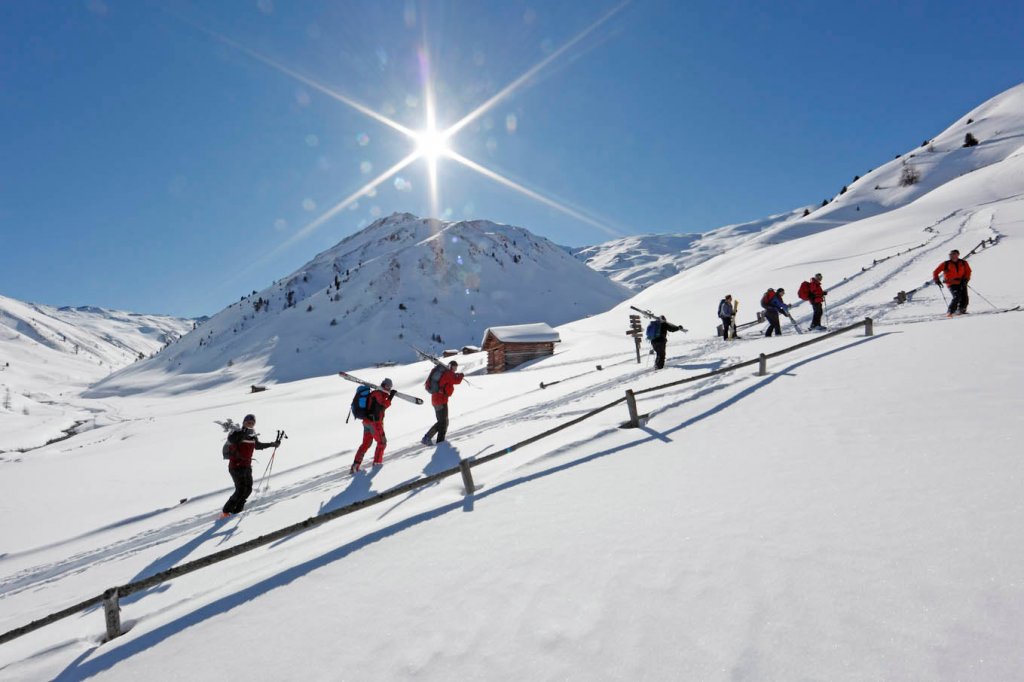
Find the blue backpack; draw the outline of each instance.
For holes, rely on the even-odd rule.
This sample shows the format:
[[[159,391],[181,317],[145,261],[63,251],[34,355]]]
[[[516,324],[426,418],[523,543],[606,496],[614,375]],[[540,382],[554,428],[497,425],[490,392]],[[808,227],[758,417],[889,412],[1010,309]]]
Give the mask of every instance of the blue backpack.
[[[369,409],[370,395],[372,390],[369,386],[361,385],[356,390],[351,405],[351,409],[352,415],[358,419],[366,419],[369,415]]]
[[[648,341],[653,341],[659,335],[661,328],[661,324],[659,320],[652,320],[648,325],[646,329],[646,337]]]

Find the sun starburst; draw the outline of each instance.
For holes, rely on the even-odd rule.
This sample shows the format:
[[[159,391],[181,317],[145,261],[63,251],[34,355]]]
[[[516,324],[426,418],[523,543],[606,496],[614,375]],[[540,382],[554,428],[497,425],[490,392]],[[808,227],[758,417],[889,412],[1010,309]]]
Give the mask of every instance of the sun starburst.
[[[632,0],[623,0],[561,46],[448,128],[438,129],[436,120],[435,91],[426,41],[418,51],[425,106],[425,120],[422,130],[413,130],[351,98],[254,50],[209,29],[197,27],[217,40],[298,81],[405,135],[414,145],[411,153],[300,229],[290,238],[259,261],[266,262],[289,246],[308,235],[406,167],[422,159],[426,165],[428,178],[430,207],[434,218],[440,213],[438,163],[446,159],[453,160],[485,177],[540,203],[593,226],[611,235],[620,236],[621,232],[612,228],[604,221],[589,216],[580,209],[571,207],[534,189],[530,189],[456,152],[452,145],[454,137],[471,123],[532,81],[534,77],[629,4]]]

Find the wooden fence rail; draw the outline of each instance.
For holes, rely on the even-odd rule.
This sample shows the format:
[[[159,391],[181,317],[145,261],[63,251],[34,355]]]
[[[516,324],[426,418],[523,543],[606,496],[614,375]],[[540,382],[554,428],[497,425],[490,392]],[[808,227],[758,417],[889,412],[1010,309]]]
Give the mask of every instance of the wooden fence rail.
[[[155,574],[147,578],[109,589],[98,595],[0,635],[0,644],[4,643],[99,604],[103,604],[108,640],[121,635],[119,599],[274,542],[296,533],[304,531],[454,475],[461,475],[467,496],[475,491],[471,469],[513,452],[521,448],[575,425],[624,402],[629,409],[629,420],[624,426],[638,427],[643,417],[637,413],[635,396],[665,389],[726,373],[757,364],[762,375],[766,372],[766,359],[777,357],[863,326],[868,337],[874,334],[871,317],[865,320],[770,354],[762,354],[757,358],[714,370],[703,374],[639,390],[627,389],[625,396],[599,407],[571,420],[507,447],[482,456],[463,460],[455,467],[417,479],[329,512],[315,516],[234,546]]]

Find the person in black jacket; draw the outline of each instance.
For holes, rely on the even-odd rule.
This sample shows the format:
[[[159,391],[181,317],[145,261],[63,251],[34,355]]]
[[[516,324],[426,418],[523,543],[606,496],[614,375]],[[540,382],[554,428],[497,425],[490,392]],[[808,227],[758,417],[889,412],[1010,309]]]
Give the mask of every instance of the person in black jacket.
[[[657,332],[650,342],[656,354],[655,369],[663,369],[665,362],[667,339],[667,333],[681,331],[681,327],[668,322],[663,314],[657,320],[660,324]]]
[[[229,471],[235,486],[234,492],[224,505],[220,519],[242,511],[247,499],[251,493],[253,485],[252,468],[251,462],[254,451],[279,446],[281,441],[265,443],[259,441],[254,431],[255,421],[254,415],[250,414],[244,416],[242,428],[231,433],[228,437],[228,443],[233,446],[229,459]]]

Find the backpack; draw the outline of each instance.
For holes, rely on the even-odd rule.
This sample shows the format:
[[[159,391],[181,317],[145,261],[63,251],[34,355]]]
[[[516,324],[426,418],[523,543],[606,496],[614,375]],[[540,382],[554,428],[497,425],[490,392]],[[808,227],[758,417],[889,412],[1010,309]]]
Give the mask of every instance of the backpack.
[[[652,320],[648,325],[645,332],[647,340],[652,341],[658,337],[660,333],[661,329],[661,324],[659,320]]]
[[[798,290],[798,297],[802,300],[806,301],[810,300],[810,283],[807,281],[803,281]]]
[[[365,419],[369,417],[370,397],[372,390],[369,386],[361,385],[356,389],[351,405],[351,409],[352,415],[358,419]]]
[[[441,366],[435,366],[431,371],[426,380],[424,387],[427,392],[432,395],[441,392],[440,380],[445,371],[445,368]]]
[[[769,288],[763,296],[761,300],[761,306],[766,309],[770,308],[770,303],[775,296],[775,292],[773,288]]]
[[[231,458],[237,452],[237,448],[236,444],[232,443],[228,440],[226,440],[222,447],[222,455],[223,459],[227,460]]]

